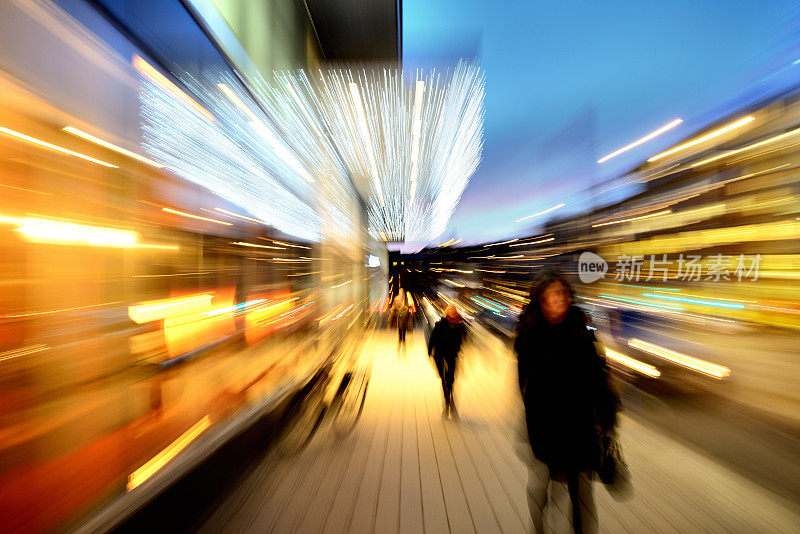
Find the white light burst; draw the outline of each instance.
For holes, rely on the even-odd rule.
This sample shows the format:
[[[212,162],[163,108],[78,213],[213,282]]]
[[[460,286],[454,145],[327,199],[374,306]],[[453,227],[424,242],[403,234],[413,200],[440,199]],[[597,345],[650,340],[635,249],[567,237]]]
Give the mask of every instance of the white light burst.
[[[247,109],[244,95],[235,95],[230,88],[236,85],[222,75],[185,78],[182,83],[195,94],[201,96],[208,115],[198,113],[170,91],[147,77],[141,79],[140,98],[143,146],[150,155],[177,176],[196,183],[244,209],[262,221],[288,234],[304,239],[317,240],[320,234],[320,220],[315,206],[316,192],[310,183],[310,174],[262,121],[266,122],[262,112],[250,101],[253,110]]]
[[[418,71],[412,79],[395,69],[337,69],[275,73],[273,84],[259,83],[256,88],[269,113],[293,150],[317,176],[336,176],[338,181],[351,180],[367,204],[371,235],[392,241],[421,241],[433,239],[443,233],[468,182],[480,162],[483,147],[484,79],[482,71],[475,64],[460,62],[451,70],[424,74]]]
[[[144,148],[152,157],[176,175],[199,184],[287,234],[306,239],[350,239],[358,233],[359,212],[366,208],[370,232],[375,238],[392,241],[428,241],[443,233],[469,180],[480,162],[483,147],[484,75],[475,64],[460,62],[450,70],[406,77],[396,69],[337,69],[275,73],[272,84],[256,78],[251,96],[227,73],[208,73],[181,76],[182,85],[202,103],[193,100],[147,64],[137,67],[142,72],[140,97]]]

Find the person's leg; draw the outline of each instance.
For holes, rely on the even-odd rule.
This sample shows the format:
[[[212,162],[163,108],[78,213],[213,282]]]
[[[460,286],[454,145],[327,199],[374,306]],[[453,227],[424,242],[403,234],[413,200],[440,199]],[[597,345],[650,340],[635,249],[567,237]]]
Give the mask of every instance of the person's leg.
[[[537,459],[531,453],[529,457],[528,466],[528,475],[527,496],[532,522],[532,532],[535,534],[544,534],[544,511],[548,501],[549,471],[547,465]]]
[[[451,416],[457,418],[458,414],[454,402],[453,395],[453,391],[455,371],[456,364],[455,361],[450,361],[447,366],[446,379],[448,386],[447,388],[448,392],[448,400],[449,412]]]
[[[446,365],[445,361],[441,358],[436,358],[436,363],[438,374],[440,378],[442,388],[444,403],[442,415],[443,418],[447,418],[449,415],[449,409],[447,388],[446,379]]]
[[[578,494],[580,502],[581,519],[583,534],[596,534],[598,531],[598,517],[593,492],[592,473],[583,473],[579,475],[578,486]]]
[[[581,510],[580,487],[580,473],[575,473],[567,475],[567,489],[569,492],[569,500],[572,505],[572,530],[577,534],[583,534],[583,514]]]

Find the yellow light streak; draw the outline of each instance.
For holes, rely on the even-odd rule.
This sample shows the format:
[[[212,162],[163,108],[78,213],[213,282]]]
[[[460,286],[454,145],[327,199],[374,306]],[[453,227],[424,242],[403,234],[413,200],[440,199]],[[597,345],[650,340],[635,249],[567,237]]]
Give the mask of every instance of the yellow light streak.
[[[138,55],[134,55],[132,59],[132,65],[144,76],[183,103],[202,117],[212,122],[216,122],[214,116],[209,112],[160,72]]]
[[[3,352],[0,353],[0,361],[4,361],[23,356],[25,356],[47,350],[51,347],[47,346],[49,345],[39,344],[29,346]]]
[[[444,279],[444,281],[456,287],[465,287],[465,285],[452,281],[448,279]]]
[[[211,425],[210,415],[207,415],[198,422],[158,454],[141,467],[135,471],[128,477],[127,490],[131,491],[140,485],[162,468],[179,453],[184,449]]]
[[[219,212],[237,218],[261,224],[266,224],[264,221],[234,213],[218,207],[213,208]]]
[[[629,346],[639,349],[677,364],[684,367],[697,371],[717,379],[721,379],[730,376],[731,370],[727,367],[709,362],[693,357],[644,341],[633,338],[628,343]]]
[[[485,245],[484,248],[488,248],[488,247],[501,245],[506,244],[513,243],[518,241],[518,237],[513,239],[509,240],[506,241],[493,243]]]
[[[692,168],[730,156],[749,150],[763,146],[795,135],[800,133],[800,127],[789,131],[752,144],[746,146],[738,149],[727,151],[721,154],[702,160],[691,165]]]
[[[135,153],[116,145],[89,134],[71,126],[62,128],[63,131],[75,135],[88,141],[99,145],[116,152],[132,158],[151,166],[158,168],[162,168],[165,167],[161,164],[144,156]]]
[[[521,222],[525,220],[539,216],[553,211],[565,206],[564,202],[540,212],[538,212],[530,215],[516,220],[517,223]]]
[[[24,235],[27,241],[42,243],[114,247],[128,247],[135,246],[139,236],[133,231],[91,226],[40,219],[28,219],[20,220],[21,226],[15,230]]]
[[[204,217],[173,209],[164,207],[162,211],[186,217],[205,221],[228,226],[233,226],[233,224],[228,222],[222,221],[215,219]]]
[[[116,165],[67,149],[24,134],[4,127],[0,127],[0,132],[24,141],[49,149],[86,160],[110,168],[119,168]]]
[[[244,242],[231,242],[231,244],[235,245],[248,247],[259,248],[279,250],[286,250],[282,247],[278,247]]]
[[[555,237],[549,237],[551,238],[547,238],[535,241],[528,241],[528,242],[513,244],[509,246],[513,247],[522,246],[528,245],[537,244],[553,241],[554,241]]]
[[[605,348],[606,358],[636,371],[652,378],[656,378],[660,377],[661,373],[656,367],[650,365],[610,349]]]
[[[336,289],[337,288],[342,287],[351,283],[352,281],[352,279],[345,282],[331,286],[332,289]]]
[[[184,315],[202,312],[207,310],[211,305],[212,294],[198,294],[187,296],[146,301],[128,307],[128,317],[137,324],[141,324],[180,315]]]
[[[273,243],[289,247],[304,249],[311,250],[311,247],[304,246],[280,241],[273,240]]]
[[[597,160],[597,163],[602,163],[616,156],[634,148],[681,124],[683,120],[679,118],[672,121],[664,126],[645,136]]]
[[[748,116],[733,122],[725,126],[700,137],[658,154],[648,159],[647,162],[653,162],[667,156],[678,152],[699,144],[745,125],[756,119],[752,116]]]
[[[639,220],[647,219],[663,215],[671,214],[673,212],[669,209],[662,211],[642,216],[635,217],[623,219],[601,223],[593,224],[592,227],[598,227],[617,224]]]

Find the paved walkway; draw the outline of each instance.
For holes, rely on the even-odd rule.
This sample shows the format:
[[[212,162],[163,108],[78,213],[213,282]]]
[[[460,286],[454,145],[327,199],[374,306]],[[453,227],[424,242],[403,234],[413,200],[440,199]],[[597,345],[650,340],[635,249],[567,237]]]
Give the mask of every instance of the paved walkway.
[[[531,529],[526,497],[527,468],[516,452],[518,445],[516,426],[522,409],[517,392],[515,366],[508,349],[488,334],[466,351],[456,385],[456,398],[462,421],[441,420],[441,391],[435,372],[425,354],[423,337],[419,331],[409,338],[407,358],[398,358],[394,337],[380,332],[365,343],[364,356],[374,358],[373,376],[361,422],[350,435],[341,439],[324,427],[301,453],[285,457],[276,451],[268,453],[202,528],[207,532],[311,533],[374,532],[522,533]],[[800,508],[642,423],[622,416],[621,441],[632,473],[635,497],[624,504],[613,501],[601,485],[595,484],[601,533],[694,532],[800,532]],[[569,500],[563,485],[551,486],[551,506],[546,520],[552,533],[571,532]]]

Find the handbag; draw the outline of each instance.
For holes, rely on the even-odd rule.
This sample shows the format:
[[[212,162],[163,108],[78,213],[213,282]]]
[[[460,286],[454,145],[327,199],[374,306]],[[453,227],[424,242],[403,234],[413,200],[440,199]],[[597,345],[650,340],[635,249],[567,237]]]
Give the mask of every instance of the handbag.
[[[614,499],[618,501],[628,500],[632,495],[632,488],[630,472],[622,454],[622,450],[615,429],[598,432],[600,449],[599,462],[597,473],[601,481]]]

